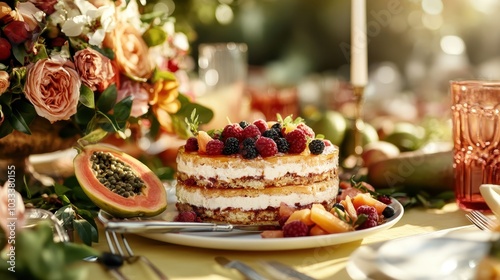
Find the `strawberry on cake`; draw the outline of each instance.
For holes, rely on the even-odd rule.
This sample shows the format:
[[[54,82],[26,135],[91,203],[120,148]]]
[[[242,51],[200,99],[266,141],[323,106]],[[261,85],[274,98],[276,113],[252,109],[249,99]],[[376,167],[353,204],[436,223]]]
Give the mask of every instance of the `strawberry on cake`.
[[[331,208],[338,193],[338,148],[326,140],[316,138],[314,131],[299,118],[294,120],[289,117],[273,122],[267,122],[263,120],[257,120],[251,123],[243,122],[229,124],[222,129],[210,132],[198,131],[196,137],[189,138],[184,146],[180,148],[176,159],[177,165],[176,206],[180,212],[194,211],[202,221],[242,224],[277,225],[279,221],[279,207],[283,203],[299,208],[307,208],[314,204],[321,204],[327,209]]]

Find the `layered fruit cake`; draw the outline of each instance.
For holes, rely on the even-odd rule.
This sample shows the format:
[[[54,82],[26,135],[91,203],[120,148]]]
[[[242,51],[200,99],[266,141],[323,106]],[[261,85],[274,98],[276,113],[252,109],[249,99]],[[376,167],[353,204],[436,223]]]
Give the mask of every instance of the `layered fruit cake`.
[[[299,118],[294,120],[288,117],[274,122],[259,120],[249,123],[244,121],[230,124],[221,129],[208,132],[198,131],[196,137],[189,138],[184,146],[180,148],[176,159],[177,165],[176,206],[180,212],[194,212],[202,221],[221,222],[237,224],[250,224],[277,225],[279,221],[279,210],[282,203],[299,208],[307,208],[314,204],[322,204],[327,210],[331,208],[338,193],[338,147],[331,144],[328,140],[318,139],[313,130]]]

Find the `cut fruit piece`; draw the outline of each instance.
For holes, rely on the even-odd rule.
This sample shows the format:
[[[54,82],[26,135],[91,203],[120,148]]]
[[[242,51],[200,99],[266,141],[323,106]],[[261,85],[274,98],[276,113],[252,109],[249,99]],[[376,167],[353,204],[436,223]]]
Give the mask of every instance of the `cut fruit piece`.
[[[306,209],[297,210],[292,213],[285,223],[286,224],[287,224],[293,221],[301,221],[308,226],[314,225],[314,223],[311,219],[311,209],[306,208]]]
[[[282,238],[284,237],[283,232],[282,230],[266,230],[261,233],[261,237],[264,238]]]
[[[320,226],[316,225],[315,225],[310,229],[309,234],[312,236],[325,235],[329,234],[328,232],[323,229]]]
[[[343,205],[347,214],[351,219],[352,221],[356,221],[357,219],[357,214],[355,206],[353,204],[350,196],[347,196],[342,202]]]
[[[320,207],[316,207],[315,208],[316,204],[311,207],[311,218],[313,222],[329,233],[337,233],[346,232],[354,230],[351,225],[343,221],[331,213],[325,210]]]
[[[384,210],[387,206],[387,205],[380,201],[374,198],[368,193],[360,193],[355,196],[352,201],[353,204],[356,209],[360,206],[363,205],[367,205],[372,206],[376,209],[378,214],[381,215]]]
[[[82,147],[74,160],[75,175],[81,185],[82,189],[92,202],[101,209],[116,217],[120,217],[153,216],[161,213],[167,208],[167,196],[165,188],[159,179],[148,167],[138,160],[121,151],[102,144],[95,144]]]
[[[279,216],[282,217],[288,217],[296,210],[297,210],[296,208],[287,204],[281,201],[279,211]]]

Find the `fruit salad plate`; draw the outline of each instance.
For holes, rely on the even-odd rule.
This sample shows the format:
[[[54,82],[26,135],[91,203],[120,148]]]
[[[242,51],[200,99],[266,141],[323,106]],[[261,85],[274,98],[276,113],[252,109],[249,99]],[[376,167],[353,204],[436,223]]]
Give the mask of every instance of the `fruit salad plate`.
[[[398,201],[393,199],[391,206],[395,209],[395,214],[384,223],[380,225],[370,228],[356,231],[316,236],[312,236],[288,238],[262,238],[258,232],[193,232],[171,233],[142,233],[138,235],[159,241],[180,245],[204,248],[230,250],[261,251],[270,251],[300,249],[314,248],[334,245],[357,241],[374,234],[388,229],[396,224],[401,218],[404,212],[404,208]],[[155,218],[160,220],[172,221],[177,214],[175,207],[176,200],[174,190],[170,189],[168,195],[169,201],[167,211]]]

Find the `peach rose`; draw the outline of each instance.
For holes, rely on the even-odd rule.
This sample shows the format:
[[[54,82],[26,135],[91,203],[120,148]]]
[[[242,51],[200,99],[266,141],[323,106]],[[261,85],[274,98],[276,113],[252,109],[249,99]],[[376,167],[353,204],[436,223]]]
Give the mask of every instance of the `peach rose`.
[[[5,71],[0,71],[0,95],[7,91],[7,88],[8,90],[10,84],[9,79],[9,74]]]
[[[0,227],[4,232],[8,234],[12,230],[19,230],[24,224],[24,216],[25,208],[23,200],[21,196],[15,189],[13,184],[8,181],[0,189]],[[12,227],[10,223],[11,223],[13,219],[16,224],[15,228]]]
[[[24,90],[27,99],[33,104],[38,115],[47,119],[52,123],[61,120],[67,120],[76,113],[79,99],[79,94],[81,83],[78,73],[75,69],[73,63],[67,60],[45,59],[41,59],[31,66],[27,72],[27,78]]]
[[[111,64],[111,60],[97,51],[91,48],[87,48],[76,52],[74,56],[74,62],[77,70],[81,78],[83,83],[94,91],[98,90],[100,92],[104,91],[107,87],[115,81],[115,72]]]
[[[149,94],[147,90],[142,87],[140,83],[129,80],[125,80],[121,85],[121,88],[118,90],[117,101],[120,101],[128,96],[132,96],[133,103],[130,116],[134,117],[139,117],[147,113],[149,106]]]
[[[159,80],[154,83],[151,100],[150,104],[153,106],[153,111],[162,127],[168,132],[173,132],[173,128],[171,119],[170,114],[176,113],[180,108],[180,101],[178,100],[179,90],[178,92],[179,84],[176,80]]]
[[[115,58],[120,72],[131,78],[131,79],[144,81],[150,77],[154,69],[154,64],[148,54],[149,49],[146,43],[142,38],[140,32],[129,23],[122,22],[118,22],[112,32],[106,33],[103,43],[104,46],[112,49],[115,53]]]

